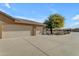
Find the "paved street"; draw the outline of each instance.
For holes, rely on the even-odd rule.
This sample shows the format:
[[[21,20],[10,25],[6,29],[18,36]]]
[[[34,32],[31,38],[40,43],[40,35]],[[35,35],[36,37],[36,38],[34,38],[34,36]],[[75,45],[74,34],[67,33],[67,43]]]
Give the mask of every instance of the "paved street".
[[[28,36],[24,37],[14,38],[0,39],[0,55],[3,56],[77,56],[78,55],[79,57],[79,33],[70,33],[72,34],[64,35],[52,35],[48,36],[50,35],[46,35],[34,36],[36,37],[32,36],[26,37]]]

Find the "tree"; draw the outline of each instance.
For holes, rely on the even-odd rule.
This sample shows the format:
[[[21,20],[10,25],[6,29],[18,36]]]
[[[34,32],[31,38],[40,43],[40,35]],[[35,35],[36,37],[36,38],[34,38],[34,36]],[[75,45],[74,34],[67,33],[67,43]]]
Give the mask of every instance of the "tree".
[[[46,30],[47,28],[50,29],[52,35],[52,22],[48,20],[45,20],[44,24],[46,24]]]
[[[58,14],[52,14],[54,15],[50,15],[48,19],[50,19],[48,20],[52,22],[52,27],[55,28],[59,28],[64,27],[64,17]]]
[[[46,28],[49,28],[52,35],[52,29],[57,28],[65,27],[64,26],[64,17],[58,14],[54,14],[52,15],[51,15],[47,18],[49,19],[45,21],[44,24],[46,24]]]

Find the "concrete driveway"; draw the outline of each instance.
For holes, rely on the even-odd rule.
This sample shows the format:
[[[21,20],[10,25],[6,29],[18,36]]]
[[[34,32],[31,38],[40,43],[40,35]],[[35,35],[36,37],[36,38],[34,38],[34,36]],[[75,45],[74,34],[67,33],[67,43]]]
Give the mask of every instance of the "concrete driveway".
[[[34,37],[31,36],[27,37],[13,38],[1,39],[0,42],[0,55],[3,56],[79,56],[79,33],[70,33],[72,34],[64,35],[52,35],[48,36],[50,35],[46,35],[32,36]]]

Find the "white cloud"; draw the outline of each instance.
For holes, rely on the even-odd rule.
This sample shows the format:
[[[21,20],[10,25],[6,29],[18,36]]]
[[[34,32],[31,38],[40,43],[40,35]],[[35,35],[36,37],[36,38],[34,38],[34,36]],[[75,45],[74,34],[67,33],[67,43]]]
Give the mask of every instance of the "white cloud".
[[[5,6],[8,8],[12,9],[14,11],[18,11],[9,4],[11,3],[4,3],[4,7]]]
[[[5,3],[5,5],[7,8],[11,8],[10,4],[9,3]]]
[[[6,12],[8,11],[3,10],[5,9],[0,9],[0,11],[7,13]]]
[[[69,23],[64,26],[67,28],[74,28],[79,27],[79,22],[75,22],[73,23]]]
[[[29,18],[21,16],[15,16],[13,17],[25,19],[28,20],[30,20],[38,22],[43,23],[43,21],[40,21],[44,19],[39,19],[33,18]]]
[[[2,9],[0,9],[0,11],[6,12]]]
[[[79,15],[77,15],[72,18],[74,20],[79,20]]]
[[[58,11],[53,8],[49,8],[52,13],[58,13]]]
[[[75,22],[74,25],[79,25],[79,22]]]
[[[75,27],[79,26],[79,22],[74,22],[76,23],[70,24],[70,27]]]

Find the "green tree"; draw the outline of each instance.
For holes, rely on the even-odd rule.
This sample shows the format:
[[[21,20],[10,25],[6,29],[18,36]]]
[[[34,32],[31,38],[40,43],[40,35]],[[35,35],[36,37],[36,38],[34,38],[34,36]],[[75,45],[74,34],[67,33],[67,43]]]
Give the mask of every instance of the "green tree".
[[[44,24],[46,24],[46,29],[50,29],[52,35],[52,22],[48,20],[45,20]]]
[[[49,28],[52,35],[52,29],[57,28],[65,27],[64,26],[64,17],[58,14],[54,14],[52,15],[51,15],[47,18],[49,19],[45,21],[44,24],[46,24],[46,28]]]

